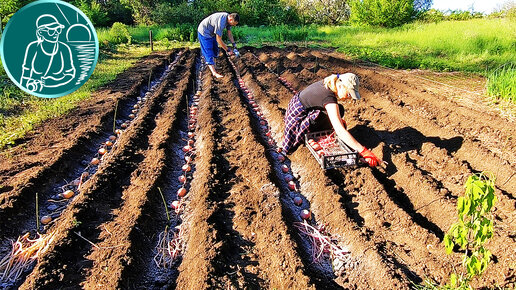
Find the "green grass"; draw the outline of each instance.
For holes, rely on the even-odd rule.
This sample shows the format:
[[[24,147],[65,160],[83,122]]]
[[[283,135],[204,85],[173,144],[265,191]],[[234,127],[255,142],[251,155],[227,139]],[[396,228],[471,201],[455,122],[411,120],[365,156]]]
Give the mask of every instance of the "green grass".
[[[235,37],[235,40],[239,42],[254,46],[260,46],[266,43],[271,43],[275,44],[283,42],[301,42],[315,39],[323,36],[327,33],[319,31],[318,27],[314,25],[310,26],[291,26],[281,25],[283,26],[265,27],[251,27],[245,26],[241,27],[237,26],[232,31]]]
[[[235,32],[243,41],[250,45],[259,45],[263,43],[276,43],[286,41],[304,41],[320,46],[337,48],[338,51],[356,58],[370,61],[393,68],[413,69],[417,68],[441,71],[462,71],[479,73],[489,78],[492,89],[488,90],[489,94],[496,97],[515,100],[514,87],[509,86],[514,83],[514,65],[512,69],[498,70],[495,78],[490,77],[493,71],[500,67],[515,62],[516,55],[516,20],[507,18],[495,19],[484,18],[464,21],[445,21],[437,23],[414,23],[391,29],[385,28],[370,28],[346,26],[294,27],[264,27],[260,28],[244,27],[236,27]],[[278,38],[278,31],[286,31],[284,39]],[[301,39],[295,39],[301,34]]]
[[[516,63],[509,63],[492,71],[488,76],[487,86],[487,90],[488,94],[494,96],[502,98],[507,98],[516,104]]]
[[[153,36],[153,41],[159,42],[163,40],[171,42],[183,42],[185,45],[190,46],[196,42],[196,28],[189,25],[182,25],[174,26],[170,25],[162,26],[152,25],[154,26],[133,26],[135,27],[126,26],[127,31],[132,43],[136,43],[145,44],[149,43],[149,30],[152,30]],[[108,44],[119,44],[120,42],[116,40],[116,36],[125,32],[119,30],[114,32],[109,28],[98,28],[96,29],[100,44],[104,44],[104,46],[108,46]]]
[[[78,105],[78,103],[90,97],[91,93],[103,85],[115,79],[116,75],[122,72],[131,66],[140,58],[150,53],[150,49],[146,46],[126,45],[120,45],[114,52],[108,53],[101,53],[99,60],[94,72],[90,78],[80,89],[69,95],[63,97],[52,99],[47,99],[30,96],[19,89],[13,84],[10,81],[2,67],[0,73],[0,150],[10,146],[18,139],[23,137],[28,132],[32,130],[35,126],[48,119],[65,114]],[[162,50],[167,48],[160,43],[155,44],[155,50]],[[185,46],[181,42],[167,47],[169,48]]]

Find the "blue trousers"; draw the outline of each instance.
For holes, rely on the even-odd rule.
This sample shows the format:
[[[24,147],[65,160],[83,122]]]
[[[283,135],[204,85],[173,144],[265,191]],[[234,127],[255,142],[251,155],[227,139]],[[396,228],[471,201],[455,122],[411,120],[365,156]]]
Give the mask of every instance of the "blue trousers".
[[[209,65],[213,65],[215,64],[214,60],[218,55],[219,50],[218,48],[218,44],[216,40],[216,37],[205,37],[201,34],[198,31],[198,38],[200,43],[201,51],[202,54],[205,59],[206,63]]]

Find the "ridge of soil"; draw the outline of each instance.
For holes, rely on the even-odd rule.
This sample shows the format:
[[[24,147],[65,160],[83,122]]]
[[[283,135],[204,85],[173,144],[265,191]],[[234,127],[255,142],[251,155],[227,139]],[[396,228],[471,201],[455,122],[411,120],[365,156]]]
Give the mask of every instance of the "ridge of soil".
[[[69,114],[50,120],[31,133],[8,153],[0,154],[0,216],[5,222],[0,225],[0,252],[6,253],[11,240],[35,229],[35,192],[39,192],[41,200],[53,199],[64,179],[74,178],[110,132],[116,103],[121,117],[126,119],[137,99],[146,89],[150,70],[154,76],[168,71],[155,88],[148,92],[148,99],[91,176],[81,187],[59,216],[41,229],[56,236],[47,249],[11,288],[160,289],[238,289],[242,288],[311,289],[409,289],[428,280],[443,285],[449,281],[450,274],[461,269],[461,251],[446,255],[441,239],[456,220],[456,201],[463,193],[465,180],[473,173],[491,170],[496,176],[496,194],[499,200],[493,211],[495,234],[485,246],[494,254],[485,274],[470,283],[475,288],[516,287],[516,229],[513,224],[516,217],[516,130],[513,121],[473,100],[463,104],[460,98],[449,96],[448,88],[426,88],[427,84],[403,72],[388,73],[380,68],[351,61],[339,53],[305,48],[243,47],[239,58],[218,57],[217,64],[224,77],[215,80],[206,69],[199,80],[199,49],[183,49],[153,54],[144,58]],[[363,100],[344,104],[347,124],[352,135],[389,164],[384,168],[355,167],[323,170],[305,146],[299,146],[286,160],[299,187],[295,194],[303,198],[303,206],[295,206],[272,146],[264,136],[263,125],[269,126],[276,144],[281,144],[284,127],[284,113],[293,94],[277,77],[285,77],[296,91],[335,72],[354,72],[360,77],[360,90]],[[315,223],[324,227],[336,244],[349,250],[352,263],[338,273],[324,267],[332,263],[314,263],[309,239],[295,227],[301,209],[310,209]],[[176,215],[169,206],[179,185],[176,174],[181,174],[189,115],[189,99],[197,89],[201,89],[195,133],[195,153],[182,215]],[[169,223],[160,192],[172,217],[180,222],[184,252],[169,268],[160,268],[153,260],[159,235]],[[252,93],[265,118],[259,121],[238,82],[240,76]]]

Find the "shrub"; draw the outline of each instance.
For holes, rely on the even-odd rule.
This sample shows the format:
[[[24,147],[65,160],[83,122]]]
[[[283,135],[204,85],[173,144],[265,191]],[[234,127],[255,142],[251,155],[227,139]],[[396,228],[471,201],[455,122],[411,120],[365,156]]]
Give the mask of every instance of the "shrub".
[[[446,19],[446,15],[442,11],[434,9],[430,9],[430,10],[420,14],[418,18],[418,20],[425,22],[432,23],[432,22],[435,23],[442,21]]]
[[[124,43],[131,44],[131,40],[132,38],[130,34],[126,25],[122,23],[116,22],[112,25],[112,26],[109,32],[109,42],[113,44],[119,44]]]
[[[489,95],[499,98],[507,99],[516,102],[516,63],[507,63],[488,74],[487,81],[487,91]]]
[[[195,6],[188,3],[189,2],[184,2],[174,5],[167,2],[164,2],[157,5],[153,10],[151,15],[152,21],[158,24],[164,25],[171,24],[188,24],[195,25],[199,23],[202,19],[201,13]]]
[[[274,28],[272,32],[273,40],[276,41],[280,42],[291,41],[306,41],[308,37],[308,30],[306,27],[292,28],[287,27],[289,26],[281,25],[283,26],[278,26]]]
[[[395,27],[409,22],[417,15],[417,11],[414,8],[414,4],[413,0],[353,0],[351,3],[351,15],[350,19],[352,23],[359,25],[389,27]]]
[[[192,41],[192,42],[196,40],[196,29],[193,25],[189,24],[180,24],[178,25],[159,29],[155,36],[155,40],[161,40],[165,38],[169,40],[182,41]]]

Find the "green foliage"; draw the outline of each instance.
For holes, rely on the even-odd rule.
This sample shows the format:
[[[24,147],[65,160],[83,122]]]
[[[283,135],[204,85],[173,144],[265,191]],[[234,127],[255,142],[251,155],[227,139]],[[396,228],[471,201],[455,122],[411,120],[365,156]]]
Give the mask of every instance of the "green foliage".
[[[409,22],[417,15],[417,11],[414,8],[414,4],[413,0],[353,0],[351,3],[351,22],[360,25],[386,27],[396,27]]]
[[[115,79],[116,75],[133,65],[141,57],[150,53],[150,49],[146,47],[130,46],[121,45],[116,48],[116,50],[108,55],[100,53],[99,61],[94,72],[87,82],[81,88],[69,95],[53,99],[48,99],[31,96],[23,92],[12,84],[3,70],[0,70],[0,151],[15,144],[17,140],[24,137],[27,132],[31,131],[34,127],[48,119],[53,118],[67,113],[74,108],[82,101],[91,97],[92,92],[96,90],[103,85]],[[5,93],[9,90],[9,96]]]
[[[478,18],[482,18],[483,16],[483,14],[479,12],[464,11],[460,10],[450,11],[449,15],[447,15],[446,19],[449,20],[455,20],[460,21],[473,19]]]
[[[488,17],[493,18],[506,18],[510,19],[515,22],[516,18],[516,2],[512,1],[506,1],[500,9],[491,13]]]
[[[266,24],[273,25],[298,24],[299,22],[296,11],[290,7],[284,5],[281,1],[275,0],[248,0],[240,2],[240,7],[232,8],[241,15],[241,24],[250,25],[262,25]]]
[[[472,289],[469,285],[469,280],[464,278],[463,276],[458,276],[455,274],[451,274],[450,277],[450,281],[448,284],[444,285],[440,285],[437,283],[429,279],[424,280],[424,285],[418,285],[413,283],[413,288],[419,290],[472,290]]]
[[[155,40],[161,40],[165,38],[169,40],[182,41],[195,41],[196,33],[195,34],[196,28],[189,24],[182,24],[174,26],[162,28],[158,29],[155,35]]]
[[[350,12],[349,5],[349,0],[328,0],[310,1],[286,0],[289,10],[295,11],[298,16],[301,20],[303,24],[324,24],[333,25],[342,24],[349,19]]]
[[[295,29],[289,29],[287,26],[283,25],[282,26],[278,26],[273,29],[272,31],[273,41],[283,42],[288,41],[306,41],[308,37],[309,31],[310,30],[306,27],[299,27]]]
[[[117,0],[113,0],[111,1],[102,1],[104,9],[107,12],[108,22],[105,26],[112,26],[112,24],[116,22],[120,22],[128,25],[132,25],[133,23],[132,13],[131,10],[122,4]]]
[[[147,25],[152,24],[151,13],[157,1],[151,0],[120,0],[120,3],[126,7],[131,10],[133,19],[135,23],[139,24],[143,24]]]
[[[24,3],[20,3],[26,1],[10,0],[3,0],[1,1],[0,2],[0,31],[2,31],[4,26],[5,26],[9,19],[11,15],[18,10]]]
[[[109,42],[113,44],[118,44],[125,43],[130,44],[132,38],[130,34],[126,25],[122,23],[116,22],[115,22],[109,31],[109,38],[110,36]]]
[[[456,246],[465,251],[463,258],[463,264],[466,269],[466,280],[470,280],[475,276],[481,275],[486,269],[490,261],[491,256],[491,252],[484,248],[484,244],[493,236],[494,226],[492,216],[490,212],[498,200],[494,193],[495,189],[494,181],[494,177],[483,174],[475,174],[469,177],[465,186],[465,195],[457,199],[457,209],[459,221],[452,225],[443,240],[447,255],[451,253]],[[456,276],[452,276],[450,284],[456,284]]]
[[[232,29],[232,32],[237,42],[241,42],[256,46],[260,46],[265,43],[276,42],[299,41],[306,41],[314,38],[320,34],[317,29],[317,26],[292,26],[282,25],[280,26],[264,26],[258,27],[238,26]]]
[[[443,21],[447,19],[447,17],[443,11],[435,9],[432,9],[420,14],[418,18],[419,21],[426,22],[433,22],[435,23]]]
[[[79,0],[76,4],[79,9],[86,14],[94,26],[106,26],[108,23],[108,13],[104,10],[102,6],[95,1],[93,1]]]
[[[172,5],[166,1],[162,3],[158,4],[151,14],[153,22],[163,25],[178,24],[195,24],[201,21],[202,17],[199,10],[195,9],[194,5],[190,5],[186,2],[183,2],[176,5]]]
[[[494,70],[488,74],[487,87],[487,92],[488,94],[497,98],[508,99],[516,103],[516,63],[507,63]]]

